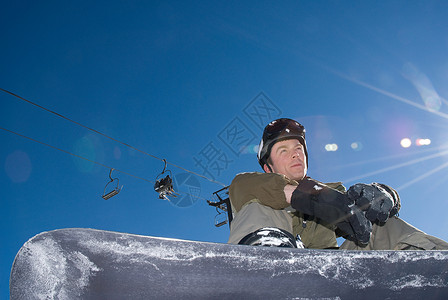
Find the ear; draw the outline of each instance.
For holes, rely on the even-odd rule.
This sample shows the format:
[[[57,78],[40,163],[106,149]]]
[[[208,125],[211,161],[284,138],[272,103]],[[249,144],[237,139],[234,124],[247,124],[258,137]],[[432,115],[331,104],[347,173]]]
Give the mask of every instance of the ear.
[[[270,167],[266,164],[264,164],[263,169],[266,173],[272,173],[272,171]]]

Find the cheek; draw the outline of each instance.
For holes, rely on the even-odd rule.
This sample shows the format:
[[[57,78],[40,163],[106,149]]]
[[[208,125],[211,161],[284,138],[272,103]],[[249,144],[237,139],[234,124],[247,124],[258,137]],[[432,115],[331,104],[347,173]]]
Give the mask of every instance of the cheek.
[[[285,170],[287,165],[285,161],[285,159],[280,159],[282,158],[278,159],[276,163],[275,164],[275,165],[278,171],[279,170]]]

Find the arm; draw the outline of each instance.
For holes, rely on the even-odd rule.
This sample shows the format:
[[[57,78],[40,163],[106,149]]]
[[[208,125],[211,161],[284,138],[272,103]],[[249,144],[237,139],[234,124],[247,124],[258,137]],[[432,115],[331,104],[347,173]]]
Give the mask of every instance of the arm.
[[[229,189],[229,194],[232,205],[237,212],[247,203],[255,199],[263,205],[276,209],[283,209],[289,206],[285,196],[284,189],[287,185],[292,186],[298,182],[290,180],[283,175],[272,173],[258,173],[254,172],[252,173],[242,173],[237,175],[232,182]]]
[[[297,186],[291,185],[292,184],[287,184],[286,186],[285,184],[284,190],[286,201],[287,203],[291,203],[291,198],[293,193]]]
[[[284,191],[287,203],[291,203],[291,198],[292,194],[297,187],[297,185],[295,185],[287,184],[284,189]],[[329,183],[325,183],[325,185],[342,193],[346,193],[346,189],[345,188],[342,184],[341,182],[331,182]]]
[[[372,226],[370,222],[355,204],[354,200],[350,199],[346,194],[341,192],[313,179],[306,177],[298,182],[298,185],[291,194],[292,187],[284,187],[285,198],[290,198],[291,207],[305,214],[314,216],[331,224],[335,225],[344,232],[344,236],[349,239],[356,241],[359,245],[365,245],[369,243]]]

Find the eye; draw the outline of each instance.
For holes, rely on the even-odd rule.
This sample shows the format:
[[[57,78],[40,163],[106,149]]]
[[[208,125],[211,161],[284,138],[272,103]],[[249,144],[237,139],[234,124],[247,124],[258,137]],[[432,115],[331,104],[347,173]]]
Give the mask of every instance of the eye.
[[[279,155],[283,155],[288,151],[284,148],[279,149],[277,152]]]

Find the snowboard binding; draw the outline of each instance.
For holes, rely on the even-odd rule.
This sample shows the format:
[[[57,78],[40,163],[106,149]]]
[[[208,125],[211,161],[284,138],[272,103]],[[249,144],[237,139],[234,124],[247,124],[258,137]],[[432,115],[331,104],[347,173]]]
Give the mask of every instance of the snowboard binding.
[[[112,178],[112,175],[111,175],[114,169],[113,167],[110,171],[109,175],[110,181],[106,184],[102,197],[105,200],[107,200],[116,195],[120,192],[123,186],[119,187],[119,179],[117,178]],[[116,180],[116,184],[115,186],[112,190],[107,193],[106,192],[107,188],[109,184],[113,184]]]
[[[296,248],[305,248],[299,236],[296,238],[290,233],[285,230],[279,228],[271,227],[266,227],[257,230],[243,237],[239,243],[239,244],[244,245],[258,246],[273,247]]]
[[[163,159],[164,163],[165,163],[163,171],[156,177],[156,181],[154,185],[154,189],[159,195],[159,199],[163,199],[169,201],[170,201],[168,197],[169,196],[173,197],[177,197],[179,194],[174,191],[172,179],[171,177],[172,175],[170,170],[166,170],[167,163],[165,159]],[[161,176],[166,173],[170,173],[165,176],[166,177],[161,178]]]

